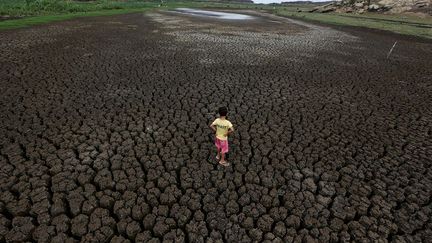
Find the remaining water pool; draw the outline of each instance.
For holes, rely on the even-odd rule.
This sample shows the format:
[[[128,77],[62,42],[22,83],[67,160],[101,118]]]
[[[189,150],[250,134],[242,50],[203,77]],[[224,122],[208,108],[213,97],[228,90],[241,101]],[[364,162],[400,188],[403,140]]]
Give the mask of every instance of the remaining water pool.
[[[200,10],[196,9],[184,8],[177,8],[176,11],[181,13],[198,16],[215,18],[219,19],[232,20],[249,20],[255,18],[252,16],[243,14],[231,13],[214,11]]]

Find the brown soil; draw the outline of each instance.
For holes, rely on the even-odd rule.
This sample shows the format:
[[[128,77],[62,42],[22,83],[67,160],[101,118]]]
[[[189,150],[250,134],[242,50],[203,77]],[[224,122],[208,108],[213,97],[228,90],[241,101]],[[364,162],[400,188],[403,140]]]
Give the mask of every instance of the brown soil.
[[[432,42],[361,30],[346,31],[279,18],[262,17],[250,22],[217,21],[164,12],[151,13],[80,19],[32,28],[1,32],[0,41],[0,242],[38,241],[43,242],[105,241],[170,242],[252,242],[312,242],[363,241],[426,242],[432,238],[432,68]],[[218,166],[208,124],[216,117],[215,110],[222,105],[229,106],[229,118],[237,130],[230,139],[230,167]],[[395,41],[399,41],[388,59],[387,54]]]

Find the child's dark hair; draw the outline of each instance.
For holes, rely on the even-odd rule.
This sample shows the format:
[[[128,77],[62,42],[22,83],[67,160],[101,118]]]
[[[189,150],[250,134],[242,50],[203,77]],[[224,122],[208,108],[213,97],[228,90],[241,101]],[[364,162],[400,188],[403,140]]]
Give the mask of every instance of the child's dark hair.
[[[222,116],[226,116],[228,112],[227,108],[225,107],[220,107],[218,110],[219,115]]]

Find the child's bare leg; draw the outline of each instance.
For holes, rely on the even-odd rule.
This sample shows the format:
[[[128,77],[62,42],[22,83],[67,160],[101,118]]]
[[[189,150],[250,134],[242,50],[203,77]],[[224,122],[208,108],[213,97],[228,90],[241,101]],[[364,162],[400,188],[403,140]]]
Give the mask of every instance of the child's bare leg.
[[[225,153],[221,153],[221,157],[220,164],[225,164],[226,163],[225,158]]]
[[[219,159],[220,157],[220,151],[221,151],[218,147],[217,149],[217,154],[216,159]]]

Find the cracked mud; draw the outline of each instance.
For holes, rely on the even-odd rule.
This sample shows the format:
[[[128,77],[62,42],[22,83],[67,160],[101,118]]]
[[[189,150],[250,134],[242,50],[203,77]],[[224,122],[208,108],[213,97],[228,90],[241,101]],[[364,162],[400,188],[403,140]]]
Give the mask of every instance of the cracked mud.
[[[0,242],[38,241],[45,242],[109,241],[114,242],[349,242],[426,242],[432,240],[432,109],[432,42],[402,38],[388,60],[387,52],[396,40],[396,36],[351,29],[339,30],[263,15],[246,22],[214,20],[166,12],[117,16],[80,19],[28,29],[2,32],[0,36]],[[231,138],[230,167],[218,167],[208,125],[215,117],[217,108],[222,105],[229,106],[229,118],[237,129]]]

